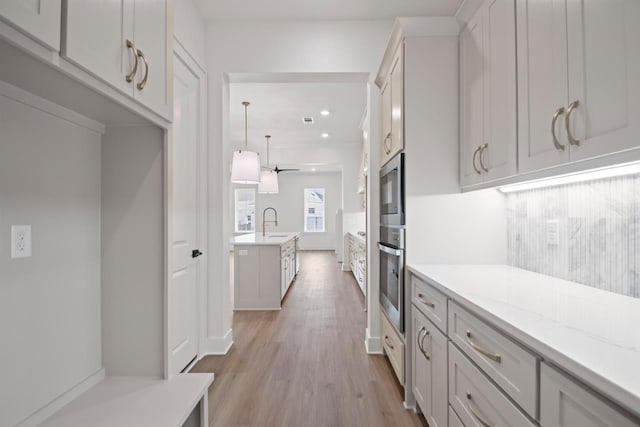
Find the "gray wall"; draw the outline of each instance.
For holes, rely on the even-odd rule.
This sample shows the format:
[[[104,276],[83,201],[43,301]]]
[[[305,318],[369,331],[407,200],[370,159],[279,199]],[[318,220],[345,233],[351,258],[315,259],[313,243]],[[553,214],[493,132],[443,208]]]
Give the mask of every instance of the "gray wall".
[[[0,336],[2,340],[0,355],[0,426],[12,426],[101,368],[100,315],[100,166],[101,135],[65,120],[0,95]],[[12,225],[32,225],[32,258],[10,259],[10,229]]]
[[[508,194],[508,256],[510,265],[617,293],[640,298],[640,175],[636,175]],[[558,221],[559,245],[548,244],[546,232],[548,221]]]
[[[335,216],[336,210],[341,208],[342,198],[341,173],[298,173],[284,172],[279,174],[279,194],[258,194],[256,185],[256,232],[262,233],[262,212],[267,207],[274,207],[278,212],[279,225],[276,229],[272,224],[267,224],[267,232],[285,231],[289,232],[302,232],[299,243],[300,249],[305,250],[336,250],[336,239]],[[326,225],[324,233],[304,233],[304,205],[303,196],[305,188],[325,188],[326,202],[325,211]],[[267,212],[267,219],[272,220],[273,212]],[[233,200],[233,190],[231,196]]]

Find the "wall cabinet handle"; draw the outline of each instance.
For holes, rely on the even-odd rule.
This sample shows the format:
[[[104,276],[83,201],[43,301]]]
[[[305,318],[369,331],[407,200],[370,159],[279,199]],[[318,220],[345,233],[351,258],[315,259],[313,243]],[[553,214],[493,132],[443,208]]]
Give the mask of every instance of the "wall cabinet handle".
[[[389,337],[387,336],[385,336],[384,339],[385,343],[393,350],[395,348],[389,341]]]
[[[434,307],[435,309],[435,303],[431,302],[428,301],[424,299],[424,295],[420,293],[418,295],[418,300],[423,304],[433,309]]]
[[[426,329],[423,325],[418,333],[417,338],[417,343],[418,347],[422,353],[424,351],[421,345],[420,339],[423,332],[426,332]]]
[[[556,124],[559,117],[561,115],[565,113],[565,111],[564,107],[561,107],[554,113],[551,124],[551,130],[553,141],[555,148],[559,151],[564,151],[565,147],[564,145],[560,144],[560,143],[557,138],[556,131]]]
[[[580,146],[580,141],[574,138],[571,131],[570,126],[570,120],[572,112],[575,108],[579,107],[580,103],[577,99],[569,105],[565,118],[565,123],[568,139],[570,144],[574,146]]]
[[[484,165],[484,161],[483,160],[485,151],[488,149],[488,143],[484,143],[480,148],[479,156],[478,157],[481,168],[484,172],[488,173],[489,171],[489,169]]]
[[[126,44],[127,48],[129,48],[133,54],[134,60],[134,65],[132,71],[128,74],[127,74],[125,78],[127,83],[131,83],[133,80],[137,72],[138,66],[138,60],[137,49],[136,49],[134,44],[130,40],[126,40]]]
[[[473,154],[472,161],[473,168],[477,175],[481,175],[483,173],[477,168],[476,163],[476,158],[479,152],[481,151],[482,147],[483,146],[478,146],[474,152]]]
[[[476,411],[473,407],[472,404],[472,398],[471,394],[468,392],[466,393],[467,407],[473,416],[481,423],[483,427],[492,427],[492,425],[482,418]]]
[[[392,143],[389,144],[389,146],[387,149],[387,141],[389,141],[391,142],[391,137],[392,135],[390,131],[386,136],[383,142],[383,147],[385,151],[386,154],[388,154],[391,152],[392,148]]]
[[[472,348],[488,358],[498,363],[501,363],[501,356],[497,353],[493,353],[478,346],[474,343],[471,340],[472,335],[471,331],[467,330],[466,331],[466,339],[468,343]]]
[[[144,62],[145,66],[145,71],[143,79],[137,84],[137,86],[138,90],[142,91],[145,87],[148,79],[149,69],[149,63],[144,54],[140,49],[136,49],[137,56],[141,58]]]

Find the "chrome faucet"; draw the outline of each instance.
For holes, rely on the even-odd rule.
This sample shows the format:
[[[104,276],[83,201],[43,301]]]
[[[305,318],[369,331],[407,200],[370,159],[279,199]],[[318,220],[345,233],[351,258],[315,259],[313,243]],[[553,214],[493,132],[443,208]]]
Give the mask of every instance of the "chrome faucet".
[[[262,229],[262,233],[263,237],[266,236],[266,223],[274,223],[277,228],[278,222],[278,215],[276,210],[272,207],[268,207],[264,209],[263,214]],[[266,221],[266,214],[267,210],[273,210],[273,211],[275,215],[275,220],[273,221]]]

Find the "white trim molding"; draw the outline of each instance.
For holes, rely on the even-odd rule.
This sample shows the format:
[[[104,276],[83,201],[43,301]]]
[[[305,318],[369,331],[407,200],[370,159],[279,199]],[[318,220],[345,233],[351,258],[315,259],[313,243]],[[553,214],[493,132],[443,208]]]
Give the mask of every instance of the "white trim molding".
[[[369,328],[366,328],[366,334],[365,345],[367,354],[374,355],[379,355],[383,354],[382,342],[381,337],[372,337],[369,332]]]
[[[229,329],[226,334],[222,337],[207,337],[207,348],[206,352],[201,356],[203,357],[209,355],[226,355],[232,346],[233,344],[233,340],[232,329]]]

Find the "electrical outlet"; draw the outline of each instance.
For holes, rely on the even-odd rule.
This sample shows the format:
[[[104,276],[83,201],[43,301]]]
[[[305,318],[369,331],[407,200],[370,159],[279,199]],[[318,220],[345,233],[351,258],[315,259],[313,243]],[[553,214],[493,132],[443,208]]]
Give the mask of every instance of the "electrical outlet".
[[[31,256],[31,225],[13,225],[11,228],[11,258],[25,258]]]
[[[552,245],[556,246],[559,245],[559,220],[547,220],[546,225],[546,241],[548,245]]]

